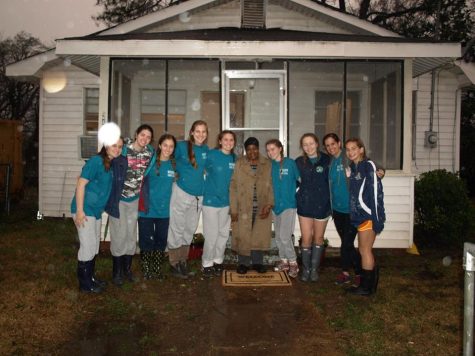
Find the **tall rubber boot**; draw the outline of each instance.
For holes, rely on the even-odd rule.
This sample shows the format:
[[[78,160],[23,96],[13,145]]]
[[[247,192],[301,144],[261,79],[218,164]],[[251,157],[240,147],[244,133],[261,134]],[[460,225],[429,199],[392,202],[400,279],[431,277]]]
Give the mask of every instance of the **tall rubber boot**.
[[[368,296],[372,294],[373,284],[373,279],[374,269],[372,270],[367,270],[363,269],[362,272],[361,277],[361,281],[359,286],[350,288],[347,291],[351,294],[357,295]]]
[[[93,283],[100,286],[104,288],[107,286],[107,282],[96,277],[95,272],[95,267],[96,257],[94,257],[92,261],[92,272],[93,270],[92,279]]]
[[[101,293],[103,290],[101,286],[94,284],[92,280],[93,271],[92,267],[93,267],[92,259],[91,261],[78,261],[77,271],[77,275],[79,283],[79,287],[80,291],[90,293]]]
[[[141,270],[142,268],[143,277],[146,281],[152,278],[152,272],[153,274],[152,267],[152,261],[151,263],[152,255],[153,251],[141,251],[140,254]]]
[[[373,294],[376,293],[378,287],[379,279],[379,273],[380,269],[379,266],[375,266],[372,272],[372,292]]]
[[[312,252],[310,248],[302,248],[301,251],[302,266],[302,270],[300,278],[300,280],[304,282],[308,282],[310,278],[311,260],[311,256]]]
[[[123,277],[122,273],[123,268],[122,267],[122,256],[112,256],[113,264],[112,283],[117,286],[121,286],[123,283]]]
[[[320,263],[325,248],[324,245],[312,245],[311,258],[311,263],[310,280],[313,282],[317,282],[319,278],[318,269],[319,271]]]
[[[129,281],[130,282],[137,282],[136,278],[133,274],[131,270],[132,267],[132,263],[133,255],[123,255],[122,258],[122,268],[123,278]]]
[[[163,251],[158,250],[154,250],[153,252],[152,250],[152,260],[151,260],[153,276],[158,279],[161,280],[163,279],[162,266],[165,259],[165,256]]]

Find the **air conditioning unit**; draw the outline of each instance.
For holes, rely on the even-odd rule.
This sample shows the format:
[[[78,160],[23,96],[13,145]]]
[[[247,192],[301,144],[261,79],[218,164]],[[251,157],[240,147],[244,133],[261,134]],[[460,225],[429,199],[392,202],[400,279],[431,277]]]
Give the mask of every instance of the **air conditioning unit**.
[[[88,159],[97,154],[98,150],[98,144],[97,135],[82,135],[84,136],[79,136],[79,151],[78,149],[80,159]]]

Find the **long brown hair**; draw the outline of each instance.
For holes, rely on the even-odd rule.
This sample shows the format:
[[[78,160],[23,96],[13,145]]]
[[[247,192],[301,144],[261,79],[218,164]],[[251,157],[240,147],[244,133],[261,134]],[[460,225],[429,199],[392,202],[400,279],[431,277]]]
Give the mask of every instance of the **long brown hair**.
[[[306,133],[302,135],[300,139],[300,148],[302,149],[304,161],[306,163],[309,158],[305,151],[303,149],[303,140],[308,137],[309,137],[313,138],[317,145],[317,155],[318,157],[320,145],[318,137],[313,133]]]
[[[216,147],[218,149],[222,148],[220,142],[226,134],[228,134],[232,135],[235,143],[236,145],[237,140],[236,135],[233,131],[229,130],[224,130],[220,132],[217,138]],[[234,153],[234,146],[233,149],[232,148],[231,153]]]
[[[160,159],[161,151],[161,144],[166,140],[172,140],[174,144],[175,149],[177,144],[176,139],[173,135],[166,133],[159,138],[156,151],[157,160],[156,158],[157,170],[157,175],[159,174],[159,170],[161,163]],[[172,154],[170,157],[170,161],[172,165],[174,171],[176,171],[176,162],[174,156],[174,150]]]
[[[208,135],[208,126],[206,122],[202,120],[196,120],[192,125],[189,132],[189,136],[187,141],[187,145],[188,157],[191,164],[196,170],[197,166],[196,159],[194,152],[193,151],[193,144],[195,143],[194,136],[191,134],[195,131],[196,127],[202,125],[206,127],[206,131]],[[205,142],[203,143],[206,143],[206,139]]]
[[[110,170],[111,164],[111,160],[108,155],[106,146],[103,146],[99,152],[98,154],[101,156],[106,173],[107,172]],[[118,139],[124,143],[124,139],[122,136]]]

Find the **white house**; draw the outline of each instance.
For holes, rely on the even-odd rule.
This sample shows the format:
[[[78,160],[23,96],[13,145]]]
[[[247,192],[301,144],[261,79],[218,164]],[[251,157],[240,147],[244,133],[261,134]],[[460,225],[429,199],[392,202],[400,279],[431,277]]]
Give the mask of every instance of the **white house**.
[[[387,219],[386,228],[376,243],[377,247],[410,247],[413,237],[414,180],[416,175],[435,168],[459,170],[460,89],[469,83],[463,67],[455,62],[461,55],[461,44],[408,39],[350,15],[308,0],[192,0],[88,36],[57,40],[55,49],[9,66],[6,73],[10,76],[36,79],[41,82],[39,155],[39,211],[46,216],[67,216],[77,177],[85,159],[96,151],[95,133],[100,125],[109,120],[119,123],[125,136],[133,136],[134,129],[141,123],[152,124],[158,137],[165,130],[183,139],[194,120],[201,118],[210,123],[210,146],[220,129],[232,129],[238,134],[240,147],[247,136],[254,135],[263,141],[276,136],[284,143],[288,156],[295,157],[299,155],[299,137],[306,132],[316,132],[320,139],[327,132],[336,132],[342,137],[359,136],[366,143],[370,156],[387,168],[384,184]],[[340,241],[331,223],[326,234],[332,246],[338,246]]]

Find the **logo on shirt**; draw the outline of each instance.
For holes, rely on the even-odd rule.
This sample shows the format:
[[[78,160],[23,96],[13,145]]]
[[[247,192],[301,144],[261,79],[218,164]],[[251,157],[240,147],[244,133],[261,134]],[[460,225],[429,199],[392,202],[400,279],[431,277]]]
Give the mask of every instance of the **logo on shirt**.
[[[174,178],[175,174],[176,173],[172,170],[167,170],[167,176],[171,178]]]
[[[206,160],[207,157],[207,153],[206,152],[202,152],[202,159]]]
[[[317,166],[316,169],[317,174],[318,173],[322,173],[323,171],[324,170],[322,166]]]
[[[288,175],[289,173],[287,168],[284,168],[280,169],[280,175]]]
[[[230,162],[229,164],[229,168],[230,170],[234,170],[235,166],[235,163],[234,162]]]
[[[337,173],[338,172],[343,171],[344,169],[344,168],[343,164],[340,164],[336,166]]]

